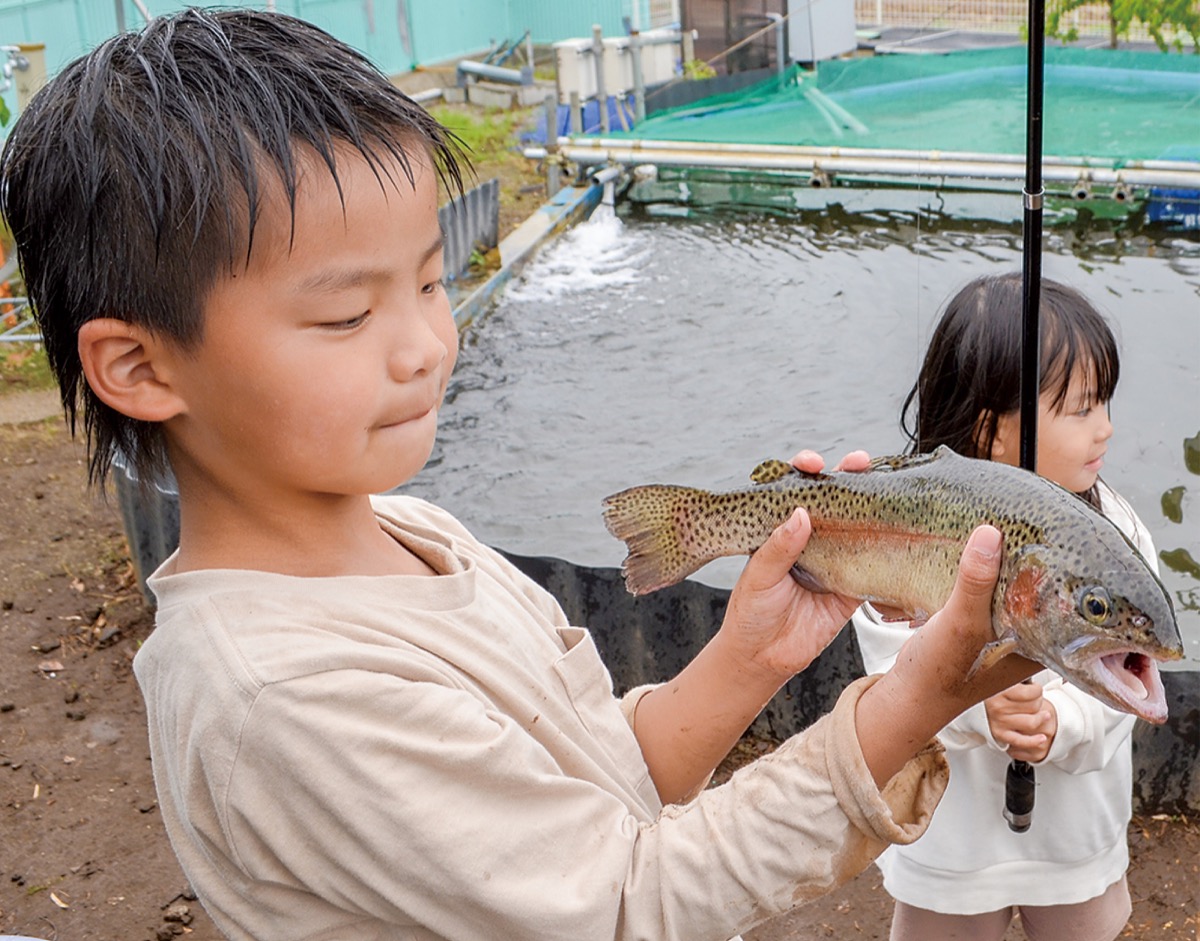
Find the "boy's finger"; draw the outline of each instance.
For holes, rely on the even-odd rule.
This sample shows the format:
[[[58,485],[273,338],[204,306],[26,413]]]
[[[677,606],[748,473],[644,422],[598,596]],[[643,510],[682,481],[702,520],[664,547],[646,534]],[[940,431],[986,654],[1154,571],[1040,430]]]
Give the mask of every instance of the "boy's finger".
[[[1002,534],[991,525],[980,525],[971,535],[960,560],[958,576],[950,598],[943,610],[951,615],[952,622],[978,634],[974,639],[980,646],[994,639],[991,618],[992,599],[1002,560]],[[1028,677],[1041,668],[1035,662],[1018,655],[1009,655],[992,667],[981,672],[979,686],[986,695],[994,695]],[[973,662],[979,647],[970,653]]]
[[[791,458],[790,463],[798,469],[807,473],[818,473],[824,469],[824,459],[819,453],[805,448]],[[832,470],[837,471],[847,471],[856,472],[868,469],[871,460],[868,452],[861,450],[856,450],[848,453]]]
[[[936,628],[936,635],[950,644],[944,651],[952,656],[942,663],[954,686],[972,674],[972,668],[982,646],[995,638],[991,621],[992,598],[1000,567],[1002,542],[1000,533],[993,527],[985,525],[977,528],[970,537],[960,559],[958,575],[950,598],[927,626]],[[1022,661],[1012,657],[1004,659],[1005,668],[994,667],[980,673],[980,682],[968,683],[961,691],[970,693],[972,700],[981,691],[985,697],[993,695],[1031,674],[1034,669],[1009,669],[1008,660]]]
[[[861,450],[857,450],[848,453],[834,468],[835,471],[839,471],[860,472],[868,469],[871,460],[868,452]]]
[[[798,469],[806,473],[819,473],[824,467],[824,458],[818,453],[810,449],[805,449],[800,451],[791,458],[790,463]]]
[[[986,604],[990,610],[991,599],[1000,570],[1002,539],[1000,532],[990,525],[982,525],[973,530],[960,560],[958,577],[951,598],[958,597],[962,603],[974,610],[981,604]]]
[[[754,587],[767,587],[785,578],[805,546],[811,533],[811,522],[805,509],[798,506],[784,523],[777,527],[764,544],[753,553],[746,569],[746,576],[751,579]]]

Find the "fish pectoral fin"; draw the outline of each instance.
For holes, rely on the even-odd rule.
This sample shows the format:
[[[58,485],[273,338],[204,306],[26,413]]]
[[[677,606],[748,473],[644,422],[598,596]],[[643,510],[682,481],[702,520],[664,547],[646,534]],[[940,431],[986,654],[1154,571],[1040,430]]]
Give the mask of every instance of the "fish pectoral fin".
[[[967,679],[971,679],[981,670],[989,669],[1006,656],[1016,651],[1018,644],[1016,637],[1009,635],[986,644],[981,650],[976,660],[968,672]]]
[[[830,591],[813,573],[802,567],[799,563],[795,563],[790,570],[791,576],[800,586],[813,593],[821,594],[828,593]]]
[[[775,459],[769,459],[759,464],[751,473],[750,478],[753,483],[762,484],[774,483],[790,475],[801,473],[797,468],[787,462]]]

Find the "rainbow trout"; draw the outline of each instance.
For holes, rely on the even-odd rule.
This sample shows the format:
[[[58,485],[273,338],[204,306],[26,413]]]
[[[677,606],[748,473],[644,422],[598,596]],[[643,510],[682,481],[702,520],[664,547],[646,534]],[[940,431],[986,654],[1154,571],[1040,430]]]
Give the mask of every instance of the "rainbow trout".
[[[876,459],[866,472],[803,473],[783,461],[768,461],[754,470],[750,488],[723,493],[666,485],[637,486],[604,499],[604,518],[609,531],[629,547],[623,570],[628,590],[638,596],[678,582],[716,557],[753,553],[798,505],[808,509],[813,533],[794,570],[801,585],[898,608],[914,619],[924,619],[944,605],[952,590],[962,549],[974,527],[987,522],[1003,532],[1003,563],[992,606],[996,640],[985,647],[971,672],[1014,652],[1043,663],[1112,707],[1159,724],[1167,719],[1167,705],[1156,661],[1181,659],[1183,648],[1169,595],[1138,551],[1113,523],[1076,495],[1028,471],[994,462],[964,458],[943,447],[930,454]]]

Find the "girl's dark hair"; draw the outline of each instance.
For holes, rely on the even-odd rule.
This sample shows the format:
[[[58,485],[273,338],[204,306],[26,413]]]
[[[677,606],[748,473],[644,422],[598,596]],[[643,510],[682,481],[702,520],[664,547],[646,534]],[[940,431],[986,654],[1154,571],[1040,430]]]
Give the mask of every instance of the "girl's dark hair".
[[[14,126],[0,157],[0,208],[14,236],[25,282],[72,432],[81,412],[89,450],[89,481],[101,484],[117,451],[124,455],[143,481],[152,480],[168,467],[159,425],[135,421],[104,405],[86,385],[76,345],[79,328],[92,318],[111,317],[137,324],[189,350],[201,341],[205,299],[216,280],[249,254],[264,195],[264,175],[276,174],[294,214],[299,150],[311,150],[338,182],[335,148],[350,145],[366,158],[382,182],[394,164],[413,182],[412,157],[431,160],[445,186],[462,193],[457,141],[421,107],[402,94],[364,56],[309,23],[283,15],[242,9],[190,10],[153,19],[141,32],[120,34],[69,65],[34,98]]]
[[[933,333],[918,379],[908,394],[901,409],[901,426],[909,441],[909,452],[929,452],[942,444],[967,457],[990,458],[1000,416],[1019,410],[1022,345],[1022,276],[1020,272],[978,278],[964,287],[948,302]],[[1040,290],[1040,393],[1052,395],[1054,409],[1062,409],[1076,365],[1086,366],[1096,387],[1089,390],[1100,403],[1110,401],[1119,377],[1119,357],[1115,338],[1103,317],[1079,291],[1045,278]],[[1083,495],[1095,503],[1095,493]]]

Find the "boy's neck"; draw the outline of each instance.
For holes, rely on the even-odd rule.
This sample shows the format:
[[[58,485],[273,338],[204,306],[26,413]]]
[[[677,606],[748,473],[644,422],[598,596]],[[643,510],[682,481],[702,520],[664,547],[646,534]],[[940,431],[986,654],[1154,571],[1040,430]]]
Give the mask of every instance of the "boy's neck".
[[[368,495],[341,496],[311,495],[303,505],[288,506],[285,512],[278,507],[233,500],[227,495],[197,495],[180,482],[180,546],[175,572],[203,569],[236,569],[257,570],[301,577],[324,577],[354,575],[438,574],[427,564],[380,528]]]

